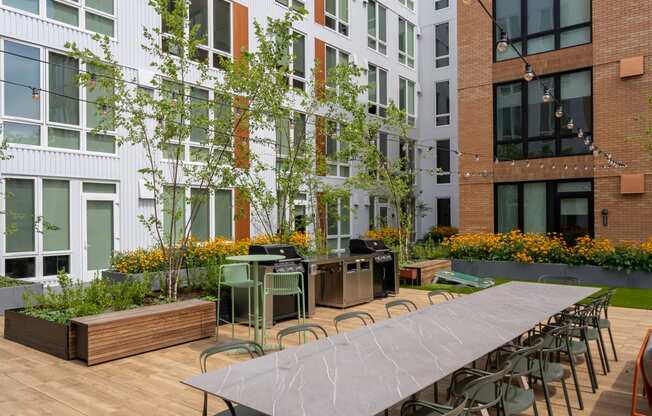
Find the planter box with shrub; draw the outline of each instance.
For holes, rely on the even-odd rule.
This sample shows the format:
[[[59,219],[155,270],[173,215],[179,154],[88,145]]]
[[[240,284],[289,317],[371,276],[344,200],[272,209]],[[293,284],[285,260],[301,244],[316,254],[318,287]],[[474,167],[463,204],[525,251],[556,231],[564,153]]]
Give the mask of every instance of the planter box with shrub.
[[[24,298],[25,294],[43,294],[43,285],[39,283],[20,282],[23,283],[10,286],[4,286],[0,284],[0,316],[7,310],[21,308],[25,306]],[[10,278],[2,278],[6,280]]]

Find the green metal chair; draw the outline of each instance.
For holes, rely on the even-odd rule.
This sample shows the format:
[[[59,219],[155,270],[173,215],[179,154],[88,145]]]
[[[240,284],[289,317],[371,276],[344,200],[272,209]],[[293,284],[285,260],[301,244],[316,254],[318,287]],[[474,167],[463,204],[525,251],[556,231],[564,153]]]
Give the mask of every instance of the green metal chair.
[[[401,416],[464,416],[468,415],[467,403],[467,399],[464,399],[457,407],[429,402],[420,400],[411,400],[404,402],[401,408]]]
[[[385,304],[385,308],[389,319],[392,317],[390,311],[392,308],[401,307],[405,308],[408,312],[412,312],[418,309],[416,305],[413,301],[405,299],[398,299],[389,302]]]
[[[288,296],[292,295],[297,297],[297,319],[299,324],[305,323],[305,301],[303,283],[303,273],[299,272],[289,272],[287,273],[266,273],[264,277],[263,291],[262,336],[262,344],[265,344],[266,337],[267,315],[266,300],[267,296]]]
[[[369,320],[372,324],[376,322],[372,315],[366,312],[360,311],[353,311],[351,312],[347,312],[339,315],[334,318],[334,324],[337,334],[339,331],[338,324],[343,321],[351,319],[357,319],[361,320],[365,327],[368,325],[367,320]]]
[[[540,283],[544,283],[566,285],[571,285],[578,286],[580,285],[580,281],[578,278],[570,276],[545,274],[538,277],[537,281]]]
[[[431,305],[435,304],[434,303],[433,298],[437,296],[441,296],[442,297],[447,301],[451,300],[455,298],[453,294],[453,293],[450,292],[446,290],[434,290],[429,292],[428,292],[427,296]]]
[[[314,336],[316,340],[319,340],[319,331],[326,337],[328,337],[328,334],[325,328],[320,325],[312,323],[307,323],[305,324],[295,325],[282,330],[277,333],[277,341],[280,350],[284,349],[282,341],[287,336],[298,333],[300,334],[304,334],[304,343],[305,341],[305,333],[310,332]]]
[[[251,299],[251,289],[254,289],[254,293],[257,293],[257,286],[261,284],[250,278],[249,268],[249,264],[245,263],[235,263],[233,264],[225,264],[220,266],[220,277],[218,283],[218,293],[220,297],[218,301],[217,308],[218,325],[217,330],[217,336],[219,339],[219,325],[220,315],[221,293],[221,287],[225,286],[231,289],[231,319],[232,339],[234,339],[235,327],[235,302],[234,289],[247,289],[247,300],[248,335],[251,336],[251,320],[252,316]],[[254,320],[259,321],[259,316],[254,316]]]
[[[264,355],[264,350],[259,344],[249,341],[233,342],[212,347],[205,350],[200,354],[200,366],[202,373],[206,373],[208,369],[207,361],[211,356],[222,353],[240,351],[248,353],[252,359],[259,357]],[[249,408],[239,405],[234,405],[229,401],[223,399],[228,409],[215,415],[216,416],[263,416],[263,414]],[[208,394],[204,392],[203,410],[201,415],[207,416],[208,412]]]
[[[503,363],[503,368],[495,372],[490,372],[474,369],[466,368],[458,371],[453,374],[451,386],[449,388],[449,396],[453,403],[468,398],[468,405],[466,409],[469,414],[486,413],[488,409],[495,408],[499,411],[503,409],[502,404],[510,380],[509,373],[513,367],[512,362],[508,361]]]
[[[615,361],[617,362],[618,358],[614,341],[611,327],[611,323],[609,319],[608,312],[612,297],[616,294],[616,289],[612,288],[607,291],[601,298],[601,304],[599,310],[597,326],[600,333],[600,337],[602,337],[602,330],[605,329],[608,331],[609,338]]]

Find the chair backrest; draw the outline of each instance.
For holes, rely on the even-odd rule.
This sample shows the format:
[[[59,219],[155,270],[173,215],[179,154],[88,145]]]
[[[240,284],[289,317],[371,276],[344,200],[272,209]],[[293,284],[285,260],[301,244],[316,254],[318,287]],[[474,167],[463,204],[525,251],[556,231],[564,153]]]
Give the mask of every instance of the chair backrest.
[[[303,273],[299,272],[279,272],[275,273],[265,273],[265,291],[269,294],[277,295],[296,294],[303,290]]]
[[[538,281],[540,283],[546,283],[566,285],[574,285],[579,286],[581,281],[577,278],[571,276],[555,275],[546,274],[539,276]]]
[[[252,359],[264,355],[264,350],[258,343],[250,341],[238,341],[211,347],[201,352],[200,357],[200,366],[202,373],[207,372],[207,359],[216,354],[240,350],[249,354]]]
[[[367,321],[368,319],[371,323],[375,323],[375,320],[372,315],[366,312],[360,311],[353,311],[351,312],[347,312],[339,315],[334,318],[334,325],[337,333],[339,333],[338,324],[343,321],[351,319],[357,319],[361,320],[366,327],[368,325]]]
[[[428,409],[432,410],[431,416],[462,416],[468,414],[468,409],[466,408],[467,402],[466,397],[462,402],[457,405],[457,407],[452,408],[449,406],[445,406],[418,400],[409,400],[403,403],[401,407],[401,416],[406,416],[413,415],[416,410]],[[446,409],[450,409],[446,413]],[[424,414],[423,412],[418,414]]]
[[[385,306],[386,311],[389,318],[391,318],[391,314],[390,310],[391,308],[400,307],[406,308],[408,312],[416,311],[418,309],[415,303],[410,300],[404,299],[399,299],[388,302]]]
[[[311,323],[306,323],[292,326],[282,330],[277,333],[277,342],[280,348],[283,349],[283,338],[292,334],[299,333],[304,333],[308,332],[312,333],[315,339],[319,340],[319,332],[321,332],[325,337],[329,337],[327,331],[321,326],[317,324]]]
[[[222,281],[226,283],[241,282],[245,281],[250,280],[249,264],[245,263],[234,263],[232,264],[224,264],[220,266],[220,273]]]
[[[428,294],[427,294],[430,304],[434,304],[433,299],[434,297],[439,296],[443,297],[446,301],[450,301],[448,300],[454,299],[454,297],[452,293],[446,290],[435,290],[428,292]]]
[[[507,376],[513,367],[512,362],[506,361],[500,371],[477,378],[466,385],[461,394],[469,400],[467,410],[469,413],[474,412],[478,412],[484,409],[492,408],[502,401],[504,395],[507,390],[506,385],[510,380]],[[495,399],[489,402],[483,403],[478,402],[478,396],[486,387],[493,384],[495,391]]]

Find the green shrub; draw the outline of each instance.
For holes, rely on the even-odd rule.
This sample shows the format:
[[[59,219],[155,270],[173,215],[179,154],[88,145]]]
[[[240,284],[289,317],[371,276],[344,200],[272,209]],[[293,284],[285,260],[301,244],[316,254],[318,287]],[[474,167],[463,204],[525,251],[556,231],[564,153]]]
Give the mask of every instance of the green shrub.
[[[425,241],[429,241],[433,243],[440,243],[446,239],[458,234],[459,230],[454,227],[433,227],[431,231],[424,235],[423,240]]]
[[[434,243],[430,240],[425,240],[424,242],[415,244],[410,247],[410,258],[417,260],[423,260],[442,259],[448,257],[448,250],[440,245]]]
[[[0,288],[7,287],[13,287],[26,285],[30,284],[30,282],[26,282],[21,280],[3,276],[0,276]]]

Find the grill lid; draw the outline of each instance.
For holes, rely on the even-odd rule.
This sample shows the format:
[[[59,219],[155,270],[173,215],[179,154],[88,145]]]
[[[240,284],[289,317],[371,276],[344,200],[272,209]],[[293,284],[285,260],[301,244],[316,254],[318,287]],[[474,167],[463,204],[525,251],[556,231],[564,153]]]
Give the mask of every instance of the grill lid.
[[[351,253],[356,254],[364,254],[390,251],[383,241],[378,239],[351,239],[349,245],[349,249]]]
[[[294,246],[286,244],[268,244],[266,245],[251,245],[249,248],[249,254],[260,254],[279,255],[284,256],[287,258],[280,261],[286,261],[290,260],[303,259],[303,257],[299,254]]]

